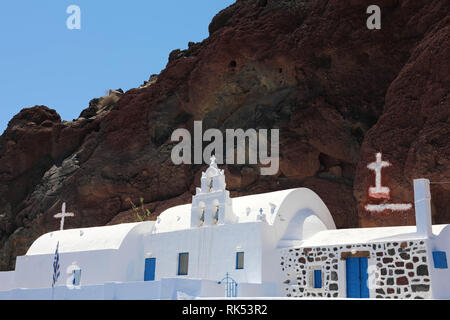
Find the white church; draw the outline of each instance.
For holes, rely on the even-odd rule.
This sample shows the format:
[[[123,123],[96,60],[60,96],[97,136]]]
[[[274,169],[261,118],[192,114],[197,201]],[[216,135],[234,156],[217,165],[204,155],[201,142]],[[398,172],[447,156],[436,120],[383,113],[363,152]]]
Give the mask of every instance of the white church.
[[[329,210],[317,194],[306,187],[234,198],[230,198],[226,187],[224,171],[219,169],[213,158],[209,167],[201,176],[201,185],[192,199],[192,203],[174,207],[165,211],[154,221],[88,228],[63,230],[64,218],[73,215],[63,211],[57,217],[61,218],[61,230],[44,234],[35,241],[24,256],[17,257],[15,271],[0,273],[0,299],[91,299],[95,300],[136,299],[185,299],[262,297],[297,298],[391,298],[403,299],[424,298],[450,298],[450,274],[446,259],[450,251],[450,225],[431,225],[431,214],[429,180],[422,179],[414,180],[416,226],[377,228],[337,229]],[[380,156],[373,168],[377,176],[374,194],[378,190],[388,197],[388,190],[381,186],[380,170],[383,166]],[[366,210],[404,210],[409,204],[390,205],[383,204]]]

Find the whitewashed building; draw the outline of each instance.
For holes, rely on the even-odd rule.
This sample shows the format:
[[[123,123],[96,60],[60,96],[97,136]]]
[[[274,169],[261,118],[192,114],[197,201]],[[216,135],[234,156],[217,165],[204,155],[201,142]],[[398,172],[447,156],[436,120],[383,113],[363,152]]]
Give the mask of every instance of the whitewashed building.
[[[44,234],[33,243],[26,255],[17,258],[15,272],[0,272],[0,299],[185,299],[213,297],[255,297],[390,298],[450,298],[449,282],[450,278],[446,260],[450,245],[450,227],[446,225],[431,226],[429,186],[425,179],[415,181],[417,227],[404,227],[336,230],[331,214],[319,196],[309,189],[299,188],[230,199],[226,186],[224,173],[213,160],[210,166],[202,175],[201,184],[192,199],[192,203],[171,208],[163,212],[156,221],[57,231]],[[61,275],[52,290],[53,264],[57,245]]]

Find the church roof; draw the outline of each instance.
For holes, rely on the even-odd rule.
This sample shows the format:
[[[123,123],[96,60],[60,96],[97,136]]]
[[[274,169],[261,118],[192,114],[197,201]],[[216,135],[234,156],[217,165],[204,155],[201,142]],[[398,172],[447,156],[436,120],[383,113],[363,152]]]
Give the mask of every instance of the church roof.
[[[233,211],[238,218],[238,223],[257,222],[261,211],[265,214],[267,223],[272,226],[279,217],[290,207],[297,209],[303,203],[313,203],[314,211],[322,213],[322,217],[329,218],[330,221],[324,221],[332,228],[334,228],[334,223],[328,210],[321,200],[312,190],[305,188],[297,188],[285,190],[232,198],[232,205]],[[190,224],[191,204],[186,204],[167,209],[160,215],[159,220],[155,225],[152,233],[158,233],[182,230],[190,228]],[[283,212],[279,211],[283,204]]]
[[[301,247],[309,247],[328,246],[352,244],[397,241],[403,241],[420,239],[425,238],[417,234],[416,226],[397,226],[395,227],[358,228],[350,229],[341,229],[320,231],[307,240],[302,242]],[[434,235],[439,235],[444,228],[449,225],[433,225],[432,230]]]
[[[43,235],[36,240],[29,249],[26,255],[53,254],[59,241],[59,253],[115,249],[119,249],[128,236],[146,233],[159,233],[190,229],[191,203],[166,209],[158,218],[157,222],[151,221],[136,223],[131,223],[109,226],[65,230],[51,232]],[[280,234],[283,233],[284,224],[288,223],[291,216],[300,209],[307,208],[317,213],[329,228],[335,228],[334,223],[328,210],[319,197],[312,190],[305,188],[292,189],[232,198],[232,208],[237,217],[237,223],[255,222],[261,220],[261,209],[268,224],[280,228]]]
[[[85,251],[113,249],[119,249],[124,240],[130,234],[139,232],[143,227],[150,231],[154,222],[143,222],[141,223],[129,223],[109,226],[64,230],[51,232],[43,235],[36,240],[29,249],[26,255],[54,254],[58,241],[59,243],[59,252],[62,253]]]
[[[238,216],[238,223],[251,222],[257,221],[257,217],[260,213],[260,209],[263,209],[263,213],[266,213],[266,216],[270,218],[272,216],[271,211],[271,203],[279,207],[281,203],[288,193],[294,189],[286,190],[247,196],[232,198],[232,204],[233,212]],[[186,204],[166,209],[160,216],[160,221],[155,224],[154,233],[158,233],[189,229],[190,225],[191,204]]]

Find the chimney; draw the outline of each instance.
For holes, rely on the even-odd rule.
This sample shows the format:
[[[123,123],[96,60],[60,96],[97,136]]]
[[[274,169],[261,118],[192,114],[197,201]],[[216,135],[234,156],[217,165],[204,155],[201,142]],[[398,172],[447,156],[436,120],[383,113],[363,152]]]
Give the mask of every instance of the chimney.
[[[415,209],[415,213],[417,232],[420,236],[429,237],[433,236],[432,231],[431,204],[430,202],[431,198],[430,189],[430,183],[428,179],[414,179],[414,193]]]

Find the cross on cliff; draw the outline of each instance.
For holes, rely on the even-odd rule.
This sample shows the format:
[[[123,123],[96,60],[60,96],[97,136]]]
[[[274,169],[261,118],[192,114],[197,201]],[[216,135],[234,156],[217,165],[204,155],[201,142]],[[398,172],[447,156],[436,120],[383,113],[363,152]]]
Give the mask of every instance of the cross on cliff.
[[[389,198],[390,189],[387,187],[383,187],[381,184],[381,170],[386,167],[391,166],[391,164],[390,163],[386,161],[382,161],[382,154],[377,152],[376,157],[376,161],[371,163],[366,167],[369,169],[375,171],[375,187],[370,187],[369,190],[369,196],[373,197],[374,198]]]
[[[60,230],[62,231],[64,227],[64,221],[65,217],[73,217],[74,215],[74,213],[66,212],[66,203],[63,203],[62,205],[61,212],[55,215],[54,214],[54,218],[59,218],[61,219],[60,224]]]

